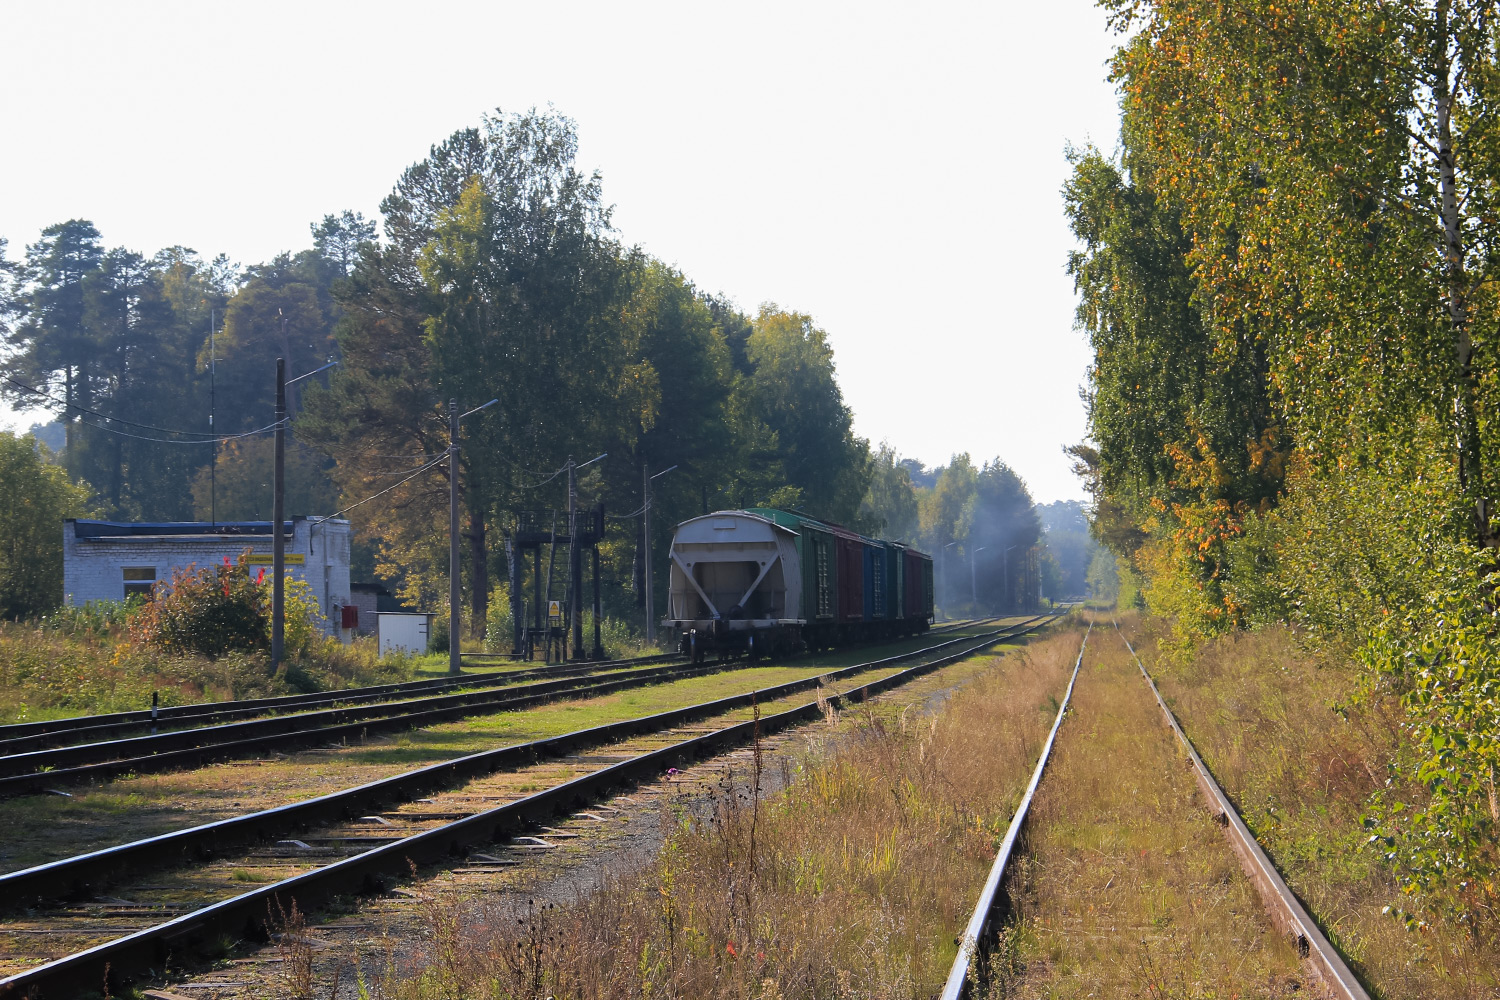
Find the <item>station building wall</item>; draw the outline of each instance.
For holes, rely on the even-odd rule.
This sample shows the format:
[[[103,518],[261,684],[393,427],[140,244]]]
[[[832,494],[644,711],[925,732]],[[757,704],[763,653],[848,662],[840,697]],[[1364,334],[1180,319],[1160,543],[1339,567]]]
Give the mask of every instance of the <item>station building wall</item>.
[[[133,592],[147,592],[154,583],[170,581],[176,569],[219,565],[227,558],[234,563],[247,548],[269,571],[273,540],[270,522],[195,522],[125,523],[70,519],[64,521],[64,600],[77,607],[93,601],[120,601]],[[336,609],[350,603],[350,526],[347,520],[298,517],[287,520],[284,532],[288,575],[307,582],[317,599],[326,634],[337,635],[340,622]]]

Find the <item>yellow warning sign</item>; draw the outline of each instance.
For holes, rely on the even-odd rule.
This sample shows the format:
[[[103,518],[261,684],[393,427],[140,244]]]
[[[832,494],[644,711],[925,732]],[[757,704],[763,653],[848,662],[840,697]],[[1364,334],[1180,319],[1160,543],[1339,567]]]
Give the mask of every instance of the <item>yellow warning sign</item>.
[[[561,627],[562,621],[561,601],[549,601],[549,626],[554,627]]]
[[[246,558],[246,564],[251,565],[273,565],[273,553],[249,553]],[[305,565],[305,553],[284,553],[284,565]]]

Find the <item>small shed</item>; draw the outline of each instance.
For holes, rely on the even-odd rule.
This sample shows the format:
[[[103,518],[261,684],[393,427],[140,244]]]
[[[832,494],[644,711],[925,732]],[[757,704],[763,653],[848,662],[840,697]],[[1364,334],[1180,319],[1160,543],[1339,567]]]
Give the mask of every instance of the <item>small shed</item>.
[[[383,656],[397,652],[420,656],[428,651],[434,614],[415,612],[377,612],[379,656]]]

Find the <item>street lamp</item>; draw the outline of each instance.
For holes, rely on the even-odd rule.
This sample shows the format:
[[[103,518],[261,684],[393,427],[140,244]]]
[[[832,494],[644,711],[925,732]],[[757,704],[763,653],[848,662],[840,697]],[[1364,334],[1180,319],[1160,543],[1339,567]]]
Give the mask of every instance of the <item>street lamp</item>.
[[[459,442],[459,421],[498,403],[496,398],[462,414],[458,413],[456,399],[450,398],[448,408],[450,443],[448,451],[450,488],[449,547],[449,621],[448,634],[450,674],[459,674],[461,670],[460,610],[459,503],[458,466]]]
[[[939,572],[944,609],[947,610],[946,555],[946,550],[951,547],[957,544],[957,539],[946,544],[940,549]]]
[[[1009,610],[1010,606],[1009,597],[1008,574],[1008,552],[1019,546],[1019,543],[1007,547],[1002,554],[1002,601],[1003,603],[1002,610]]]
[[[977,554],[985,549],[987,546],[980,546],[974,550],[970,557],[971,569],[971,601],[974,607],[974,613],[977,618],[978,614],[976,572]]]
[[[678,465],[674,465],[651,476],[646,476],[643,465],[643,506],[642,510],[645,571],[644,576],[646,621],[645,632],[648,643],[655,640],[655,631],[652,572],[652,553],[650,537],[651,483],[656,479],[676,469]]]
[[[581,551],[578,541],[576,471],[606,458],[607,451],[582,464],[575,464],[570,455],[568,459],[568,483],[569,577],[569,613],[573,636],[573,660],[583,659],[581,591],[582,567]]]

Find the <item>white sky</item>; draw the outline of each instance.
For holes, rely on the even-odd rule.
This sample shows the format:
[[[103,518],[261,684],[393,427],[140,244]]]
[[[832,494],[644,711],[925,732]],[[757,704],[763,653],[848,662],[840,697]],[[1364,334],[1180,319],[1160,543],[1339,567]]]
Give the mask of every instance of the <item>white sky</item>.
[[[1115,148],[1117,99],[1104,78],[1113,40],[1089,0],[918,4],[508,3],[95,3],[0,0],[0,136],[0,229],[15,260],[46,225],[80,216],[94,221],[107,243],[150,253],[176,243],[250,264],[309,245],[308,223],[349,207],[373,217],[401,171],[456,128],[476,124],[484,111],[551,105],[578,122],[581,167],[600,169],[620,237],[679,267],[702,289],[726,293],[748,312],[766,300],[809,314],[829,333],[857,432],[934,466],[961,451],[1010,463],[1042,502],[1083,495],[1060,450],[1086,430],[1078,391],[1090,354],[1072,324],[1074,296],[1063,266],[1072,243],[1060,206],[1067,142]],[[0,424],[25,427],[31,419],[0,410]]]

